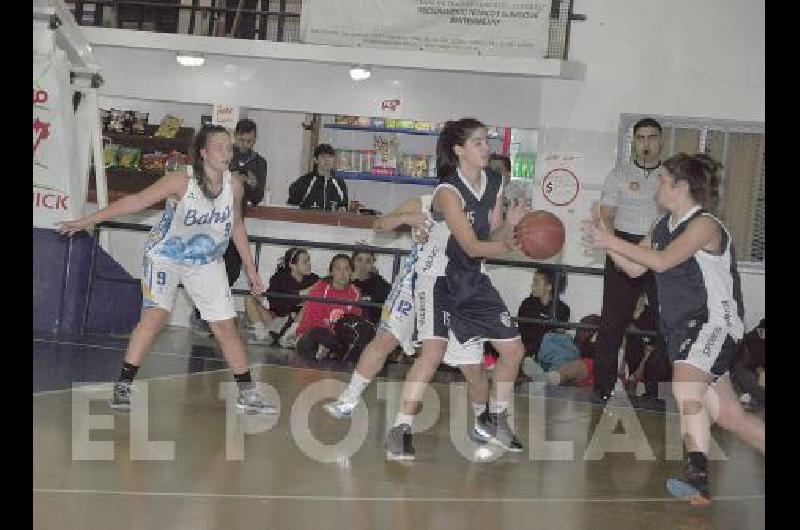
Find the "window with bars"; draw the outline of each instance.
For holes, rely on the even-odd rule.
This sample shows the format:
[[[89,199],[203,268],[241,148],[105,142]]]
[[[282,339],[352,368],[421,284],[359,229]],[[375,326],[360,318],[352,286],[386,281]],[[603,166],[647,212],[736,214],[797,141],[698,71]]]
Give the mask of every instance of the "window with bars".
[[[560,59],[567,60],[570,16],[573,0],[552,0],[551,7],[548,41],[548,49],[546,58]]]
[[[719,201],[713,210],[723,220],[731,233],[739,261],[765,264],[765,123],[650,115],[662,125],[663,135],[662,160],[678,153],[705,153],[724,164],[720,174]],[[618,160],[633,160],[633,126],[638,120],[648,116],[635,114],[622,114],[620,123],[617,156]]]
[[[241,2],[235,0],[65,0],[80,26],[81,25],[171,33],[222,36],[283,42],[299,42],[299,31],[302,0],[245,0]],[[567,60],[571,13],[574,0],[551,0],[549,34],[547,58]],[[244,10],[238,17],[236,13],[239,6]],[[231,31],[236,20],[236,32]]]
[[[160,32],[266,40],[285,42],[295,42],[299,40],[299,24],[302,0],[85,0],[65,0],[79,25]]]

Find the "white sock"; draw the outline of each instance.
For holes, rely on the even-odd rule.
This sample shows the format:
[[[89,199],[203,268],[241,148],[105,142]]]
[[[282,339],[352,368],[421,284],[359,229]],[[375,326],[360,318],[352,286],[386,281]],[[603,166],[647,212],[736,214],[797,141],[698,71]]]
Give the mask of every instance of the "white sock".
[[[490,399],[489,404],[489,412],[493,414],[500,413],[507,409],[508,402],[503,402],[495,401]]]
[[[476,421],[480,415],[481,414],[485,411],[486,407],[486,403],[477,403],[473,402],[472,405],[473,410]]]
[[[367,387],[371,380],[362,376],[356,371],[354,371],[349,384],[347,388],[344,390],[339,399],[348,403],[352,403],[358,400],[363,392]]]
[[[409,415],[401,412],[398,412],[394,425],[394,427],[403,424],[412,425],[413,415]]]
[[[546,373],[546,377],[548,384],[555,386],[560,385],[561,381],[561,377],[559,371],[551,371]]]

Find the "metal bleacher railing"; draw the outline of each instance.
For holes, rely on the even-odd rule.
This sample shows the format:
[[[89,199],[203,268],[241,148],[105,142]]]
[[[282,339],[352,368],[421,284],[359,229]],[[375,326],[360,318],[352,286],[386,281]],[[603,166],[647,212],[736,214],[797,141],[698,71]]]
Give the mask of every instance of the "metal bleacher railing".
[[[248,236],[249,241],[255,245],[254,260],[258,268],[263,245],[294,246],[350,252],[357,250],[367,250],[379,255],[389,255],[393,257],[392,281],[399,272],[402,257],[410,252],[406,249],[352,244],[332,243],[258,236]],[[147,233],[152,227],[142,224],[113,222],[104,222],[94,228],[88,281],[81,332],[85,332],[91,298],[92,286],[96,280],[127,283],[139,283],[139,279],[126,279],[98,276],[95,265],[99,241],[99,229],[127,230]],[[548,268],[554,270],[555,281],[554,292],[557,292],[566,274],[578,274],[603,276],[603,268],[580,267],[558,264],[493,259],[487,260],[487,264],[524,268]],[[598,326],[591,324],[557,320],[555,313],[556,304],[552,304],[552,312],[549,319],[511,317],[518,322],[548,324],[567,329],[579,329],[596,330]],[[355,302],[330,298],[321,298],[264,291],[271,296],[316,301],[324,303],[344,303],[364,307],[382,307],[381,303],[367,301]],[[651,336],[657,335],[654,331],[629,329],[628,334]],[[231,289],[234,295],[248,295],[249,291],[242,289]]]

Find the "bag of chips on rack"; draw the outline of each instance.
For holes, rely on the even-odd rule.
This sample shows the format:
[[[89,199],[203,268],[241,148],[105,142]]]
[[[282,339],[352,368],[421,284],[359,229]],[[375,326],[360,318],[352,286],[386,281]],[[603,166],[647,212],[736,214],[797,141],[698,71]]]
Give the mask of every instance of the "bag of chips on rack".
[[[174,138],[177,134],[181,127],[183,122],[183,118],[173,115],[167,114],[162,120],[154,136],[161,138]]]
[[[119,150],[119,165],[124,168],[129,169],[138,169],[141,157],[141,151],[140,149],[125,147],[121,147]]]

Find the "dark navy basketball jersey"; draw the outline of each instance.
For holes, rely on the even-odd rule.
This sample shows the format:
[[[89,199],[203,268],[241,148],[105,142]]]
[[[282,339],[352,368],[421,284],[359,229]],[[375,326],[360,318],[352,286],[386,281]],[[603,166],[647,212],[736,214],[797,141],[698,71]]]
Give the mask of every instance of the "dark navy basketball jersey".
[[[458,274],[468,272],[481,273],[483,259],[470,257],[461,247],[445,222],[443,213],[432,210],[433,226],[429,233],[429,238],[424,250],[420,255],[418,272],[436,276],[448,275],[452,272]],[[482,170],[481,175],[481,187],[475,191],[458,172],[442,179],[433,194],[441,188],[451,188],[461,197],[463,209],[476,235],[478,240],[489,240],[491,233],[491,214],[502,188],[502,176],[490,170]]]
[[[422,309],[425,305],[419,302],[420,311],[431,315],[418,316],[418,324],[422,321],[423,336],[447,338],[449,328],[462,345],[487,340],[513,340],[519,338],[519,333],[501,297],[483,270],[483,258],[471,258],[462,248],[450,231],[442,213],[432,211],[433,224],[428,240],[418,259],[418,273],[435,279],[427,304],[429,309]],[[442,180],[434,194],[441,188],[447,187],[456,191],[461,198],[463,210],[479,240],[489,240],[491,233],[491,213],[502,190],[502,176],[486,169],[481,175],[481,189],[474,190],[458,172]]]
[[[654,227],[651,239],[653,248],[662,250],[683,233],[691,220],[701,216],[707,216],[717,222],[722,230],[722,250],[719,255],[701,249],[685,261],[663,272],[655,274],[658,290],[662,331],[668,340],[670,335],[682,335],[685,327],[699,328],[707,324],[720,327],[735,340],[741,340],[744,330],[743,319],[744,315],[740,279],[737,269],[735,255],[730,235],[720,220],[698,206],[688,212],[674,227],[670,227],[669,215],[664,216]]]

